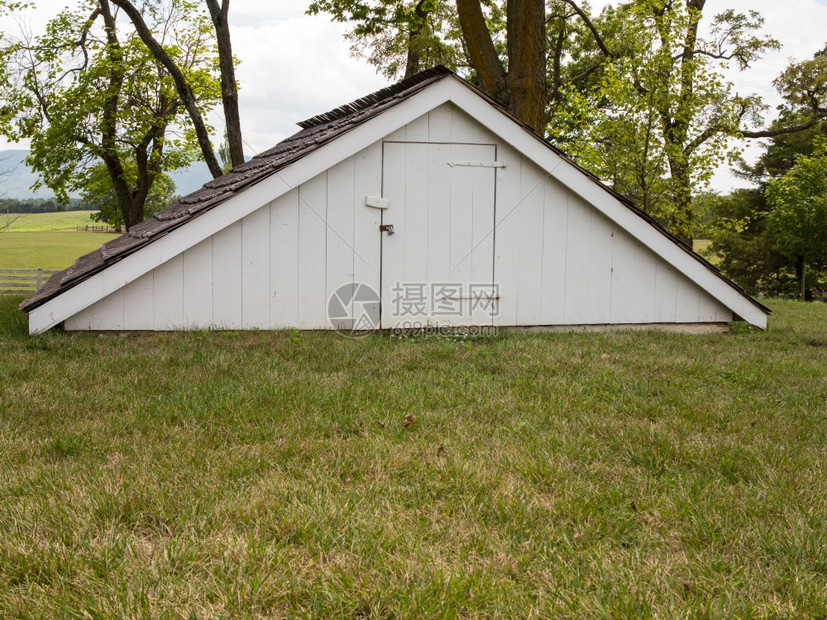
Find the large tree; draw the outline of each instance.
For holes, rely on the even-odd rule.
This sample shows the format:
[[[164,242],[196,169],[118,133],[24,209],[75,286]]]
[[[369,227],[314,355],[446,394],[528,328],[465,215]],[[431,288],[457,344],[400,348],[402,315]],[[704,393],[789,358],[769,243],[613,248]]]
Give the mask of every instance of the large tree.
[[[499,0],[314,0],[307,11],[312,14],[327,12],[335,20],[351,24],[352,28],[346,36],[352,41],[354,54],[365,57],[388,77],[407,77],[420,70],[438,64],[443,64],[465,76],[493,98],[497,100],[538,133],[545,136],[547,117],[562,103],[561,96],[568,83],[585,83],[602,63],[601,52],[592,37],[597,31],[588,14],[575,0],[527,0],[509,3]],[[576,39],[588,39],[592,49],[573,58],[570,53],[571,42]]]
[[[738,190],[729,195],[716,197],[711,203],[709,235],[712,242],[707,251],[724,273],[754,294],[781,295],[800,294],[801,277],[803,272],[810,287],[819,280],[818,263],[809,260],[809,265],[803,265],[801,257],[779,252],[779,227],[770,223],[770,209],[765,196],[769,183],[787,174],[800,158],[814,155],[827,126],[820,123],[799,131],[775,133],[763,146],[763,152],[752,165],[740,159],[735,171],[738,176],[752,183],[753,187]],[[811,111],[803,108],[795,109],[785,106],[770,130],[807,125],[811,119]]]
[[[573,145],[571,154],[597,174],[640,203],[642,207],[661,219],[674,234],[689,244],[693,236],[693,188],[702,186],[723,160],[731,140],[743,133],[742,122],[756,120],[761,104],[757,97],[740,97],[723,78],[723,69],[733,64],[743,71],[766,50],[779,47],[777,41],[756,34],[764,22],[756,12],[744,14],[728,10],[710,18],[704,12],[706,0],[636,0],[605,11],[601,19],[606,37],[596,32],[606,59],[598,86],[587,91],[580,90],[569,94],[580,114],[555,119],[563,123],[574,123],[583,137]],[[703,19],[708,18],[707,37],[700,36]]]
[[[547,97],[546,86],[546,51],[545,2],[541,0],[524,0],[506,3],[506,59],[501,58],[491,32],[480,0],[456,0],[457,12],[470,63],[484,92],[497,100],[540,135],[545,134]]]
[[[45,35],[5,42],[1,52],[6,72],[2,85],[2,99],[7,113],[0,120],[3,130],[13,139],[31,139],[30,165],[61,200],[67,201],[69,192],[84,190],[85,169],[98,161],[104,165],[126,227],[130,228],[145,218],[144,205],[156,179],[163,172],[188,165],[197,152],[196,142],[182,115],[184,105],[170,76],[133,32],[118,19],[109,0],[86,0],[77,11],[65,10],[49,22]],[[218,100],[219,88],[212,71],[214,64],[213,45],[204,28],[205,15],[193,12],[175,0],[167,4],[147,3],[144,9],[163,34],[162,43],[182,68],[198,107],[207,110]]]
[[[811,263],[815,266],[822,267],[827,263],[827,151],[822,144],[819,152],[813,157],[802,156],[786,174],[768,183],[766,195],[769,208],[769,225],[775,236],[775,249],[798,265],[799,291],[802,300],[806,300],[808,269]]]
[[[693,192],[702,187],[721,163],[735,152],[728,150],[736,139],[765,137],[803,130],[827,115],[822,100],[826,85],[820,59],[791,67],[776,83],[791,98],[798,97],[808,105],[809,117],[798,124],[753,130],[764,106],[756,96],[739,96],[722,76],[728,65],[744,70],[767,50],[779,47],[774,39],[758,34],[764,20],[755,12],[740,13],[729,9],[710,16],[706,0],[632,0],[608,7],[599,15],[592,15],[587,4],[571,0],[504,2],[500,0],[407,1],[403,0],[315,0],[310,12],[327,11],[337,19],[355,24],[350,36],[371,50],[371,61],[391,74],[413,64],[399,62],[405,48],[409,57],[452,58],[453,66],[537,131],[550,139],[585,166],[660,219],[676,235],[689,244],[694,232]]]
[[[436,0],[315,0],[309,7],[310,13],[327,12],[336,20],[355,24],[349,35],[359,49],[370,49],[370,61],[391,76],[398,74],[404,65],[406,76],[431,64],[442,63],[456,69],[471,69],[471,77],[481,88],[542,136],[545,132],[547,104],[546,73],[546,8],[543,0],[529,0],[507,3],[496,0],[457,0],[453,3]]]

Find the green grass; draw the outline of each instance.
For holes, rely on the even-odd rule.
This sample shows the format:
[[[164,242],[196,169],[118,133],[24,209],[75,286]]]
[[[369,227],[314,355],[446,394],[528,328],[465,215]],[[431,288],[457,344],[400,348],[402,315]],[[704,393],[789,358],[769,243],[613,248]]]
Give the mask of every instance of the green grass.
[[[114,238],[114,234],[77,232],[76,226],[94,225],[89,216],[92,211],[74,211],[38,214],[0,214],[0,268],[28,268],[61,269],[71,266],[78,257],[97,249],[106,242]]]
[[[713,265],[720,268],[721,259],[718,255],[709,253],[709,249],[713,241],[706,239],[696,239],[693,243],[693,250],[695,252],[703,257]]]
[[[827,613],[827,305],[777,301],[766,333],[740,327],[725,335],[693,336],[644,332],[581,334],[507,334],[479,340],[366,338],[352,341],[330,333],[233,332],[108,335],[53,333],[29,338],[15,298],[0,302],[0,617],[599,617],[632,618],[661,617],[815,618]]]
[[[25,214],[12,214],[0,213],[0,228],[4,232],[43,232],[76,230],[77,226],[100,225],[89,218],[94,211],[86,211],[70,211],[47,213]]]
[[[0,232],[0,268],[29,268],[62,269],[72,265],[78,257],[97,249],[117,235],[105,233],[67,232]]]

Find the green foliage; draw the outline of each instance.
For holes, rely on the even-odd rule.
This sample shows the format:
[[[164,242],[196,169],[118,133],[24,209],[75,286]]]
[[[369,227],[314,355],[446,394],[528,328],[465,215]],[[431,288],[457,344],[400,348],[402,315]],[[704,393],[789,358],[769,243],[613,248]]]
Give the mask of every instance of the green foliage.
[[[6,41],[0,49],[0,65],[6,68],[0,83],[0,106],[13,112],[0,116],[0,128],[13,140],[30,139],[31,151],[28,162],[60,200],[66,201],[70,192],[83,192],[89,175],[87,168],[95,162],[105,162],[124,219],[133,223],[143,218],[143,202],[159,172],[187,166],[199,152],[171,77],[160,67],[135,33],[127,29],[128,22],[106,20],[110,8],[107,0],[100,3],[87,0],[74,9],[65,9],[49,22],[43,35]],[[193,91],[206,111],[220,99],[210,21],[195,2],[154,0],[144,4],[145,17],[155,25],[168,52],[183,66]],[[137,173],[123,171],[137,164]]]
[[[822,108],[827,98],[827,54],[823,51],[815,54],[813,58],[797,63],[793,63],[773,82],[780,93],[790,104],[801,108],[816,110]]]
[[[709,258],[714,257],[722,272],[746,289],[749,293],[771,296],[792,296],[796,289],[796,270],[795,261],[790,261],[776,250],[774,237],[768,225],[769,208],[760,189],[739,189],[726,196],[718,196],[709,202],[710,218],[709,235],[712,241],[706,253]]]
[[[228,135],[225,127],[224,138],[216,151],[216,154],[221,165],[222,171],[226,174],[232,167],[230,149]]]
[[[800,155],[813,155],[817,139],[827,128],[823,123],[816,123],[812,127],[791,133],[782,133],[771,137],[754,164],[749,165],[740,158],[736,160],[735,172],[740,177],[750,181],[763,190],[771,179],[781,176],[791,169]],[[778,117],[771,126],[775,129],[800,125],[811,119],[811,111],[785,105],[780,107]]]
[[[81,201],[85,208],[95,210],[90,219],[95,221],[102,222],[114,227],[123,227],[124,221],[112,183],[105,166],[101,164],[97,164],[83,170],[81,184],[84,189]],[[148,218],[176,200],[175,184],[171,177],[164,173],[159,173],[153,183],[144,205],[144,216]],[[128,163],[125,169],[126,174],[130,175],[130,184],[135,184],[134,177],[137,173],[135,164],[129,165],[129,160],[125,159]]]
[[[70,204],[62,204],[58,202],[53,198],[34,198],[22,199],[0,198],[0,213],[49,213],[59,211],[67,211],[78,210],[83,208],[76,199],[71,199]]]
[[[787,258],[801,262],[800,276],[802,299],[806,295],[807,269],[809,265],[819,268],[827,267],[827,154],[823,146],[815,156],[802,156],[785,175],[771,181],[768,185],[766,195],[770,210],[768,222],[775,239],[774,248]]]
[[[722,76],[722,69],[734,61],[742,70],[766,50],[779,47],[775,40],[754,35],[764,22],[756,12],[742,14],[729,10],[710,19],[710,36],[706,41],[698,36],[699,24],[705,16],[682,1],[638,0],[604,10],[600,22],[611,55],[600,71],[600,79],[590,88],[570,87],[565,94],[567,105],[551,116],[550,135],[563,137],[564,147],[579,163],[635,201],[682,238],[690,238],[694,232],[691,194],[706,185],[716,168],[725,160],[732,136],[738,135],[741,120],[754,117],[762,108],[756,98],[737,96]]]
[[[464,65],[461,37],[453,3],[445,0],[418,0],[414,1],[396,0],[315,0],[308,7],[308,14],[328,13],[334,21],[350,23],[353,27],[346,36],[352,43],[351,50],[356,57],[364,58],[389,78],[398,78],[435,65],[442,64],[454,70]],[[496,8],[495,1],[486,3]]]
[[[771,225],[770,208],[765,197],[767,186],[791,171],[801,157],[812,156],[816,153],[824,125],[818,123],[807,129],[790,133],[780,133],[770,138],[754,165],[748,165],[741,159],[738,163],[737,174],[755,185],[754,189],[738,190],[731,195],[717,198],[712,202],[710,224],[710,255],[715,257],[722,271],[753,294],[790,296],[801,294],[800,287],[803,265],[801,256],[781,251],[782,242],[778,239],[780,220],[775,216],[775,224]],[[800,126],[812,118],[809,110],[784,106],[772,127]],[[818,288],[827,275],[816,262],[806,266],[809,273],[810,288]]]

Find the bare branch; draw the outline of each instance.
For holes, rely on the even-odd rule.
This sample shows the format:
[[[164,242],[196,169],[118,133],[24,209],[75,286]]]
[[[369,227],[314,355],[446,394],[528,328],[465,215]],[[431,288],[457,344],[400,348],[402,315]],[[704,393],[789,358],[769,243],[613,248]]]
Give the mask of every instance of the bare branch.
[[[752,131],[740,131],[741,135],[746,138],[767,138],[799,132],[811,128],[823,120],[817,116],[804,123],[796,125],[784,127],[778,127],[771,129]]]
[[[616,56],[610,52],[602,37],[589,17],[579,6],[574,0],[561,0],[570,6],[583,21],[592,34],[598,47],[605,56],[611,58]]]

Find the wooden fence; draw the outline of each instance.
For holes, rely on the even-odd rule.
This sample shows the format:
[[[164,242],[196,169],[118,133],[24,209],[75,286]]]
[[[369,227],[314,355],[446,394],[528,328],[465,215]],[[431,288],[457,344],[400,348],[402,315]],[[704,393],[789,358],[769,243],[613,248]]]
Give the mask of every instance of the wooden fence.
[[[123,229],[119,227],[115,228],[105,225],[77,225],[76,230],[80,232],[90,232],[113,233],[123,233]]]
[[[59,270],[47,270],[39,269],[0,269],[0,294],[19,294],[34,293],[40,290],[46,283],[50,277]]]

